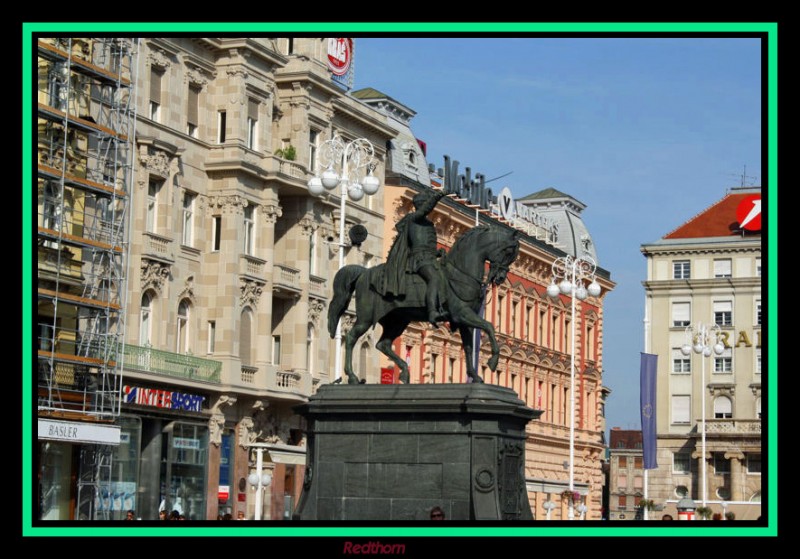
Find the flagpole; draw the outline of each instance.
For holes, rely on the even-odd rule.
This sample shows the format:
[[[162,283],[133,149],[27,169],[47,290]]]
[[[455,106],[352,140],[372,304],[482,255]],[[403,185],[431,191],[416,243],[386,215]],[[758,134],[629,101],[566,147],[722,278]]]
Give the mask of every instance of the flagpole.
[[[650,353],[649,334],[649,323],[647,303],[647,299],[646,297],[645,306],[644,331],[644,353]],[[644,499],[648,500],[649,491],[648,478],[649,480],[648,469],[644,468],[643,482],[644,488]],[[648,521],[648,511],[647,507],[643,507],[643,520]],[[642,464],[644,467],[644,459]]]

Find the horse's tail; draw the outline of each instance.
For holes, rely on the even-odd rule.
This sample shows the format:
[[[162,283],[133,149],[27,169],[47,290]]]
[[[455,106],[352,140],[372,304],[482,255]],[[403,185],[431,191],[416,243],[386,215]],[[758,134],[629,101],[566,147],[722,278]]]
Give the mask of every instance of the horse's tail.
[[[363,272],[368,269],[358,265],[347,265],[338,271],[335,275],[333,285],[333,297],[328,310],[328,329],[330,337],[334,339],[339,320],[344,313],[349,304],[350,300],[355,289],[356,282]]]

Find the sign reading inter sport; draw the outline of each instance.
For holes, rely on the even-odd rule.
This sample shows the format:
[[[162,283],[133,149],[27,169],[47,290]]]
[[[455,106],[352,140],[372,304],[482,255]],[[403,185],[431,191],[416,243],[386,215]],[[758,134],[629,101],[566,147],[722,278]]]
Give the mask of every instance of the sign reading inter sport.
[[[352,63],[353,53],[353,38],[329,38],[327,53],[328,67],[335,76],[342,76],[346,75],[350,68]]]

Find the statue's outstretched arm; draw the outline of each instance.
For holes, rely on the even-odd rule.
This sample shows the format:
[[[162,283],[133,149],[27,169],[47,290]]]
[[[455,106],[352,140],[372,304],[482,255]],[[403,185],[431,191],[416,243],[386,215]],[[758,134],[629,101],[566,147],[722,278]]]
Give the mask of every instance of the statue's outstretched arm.
[[[419,216],[424,216],[431,212],[434,208],[438,202],[445,194],[444,188],[440,190],[435,190],[429,197],[421,207],[417,209],[415,213]]]

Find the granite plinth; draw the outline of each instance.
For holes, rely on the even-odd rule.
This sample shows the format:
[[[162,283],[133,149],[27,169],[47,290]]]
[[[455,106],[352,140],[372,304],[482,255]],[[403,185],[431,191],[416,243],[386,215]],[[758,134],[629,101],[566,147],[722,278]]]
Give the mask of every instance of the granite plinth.
[[[377,520],[428,520],[431,507],[441,506],[449,520],[531,520],[524,475],[526,423],[542,414],[525,406],[513,390],[487,384],[445,384],[441,385],[324,385],[303,405],[294,409],[308,421],[308,447],[306,477],[294,518],[299,520],[352,521]]]

